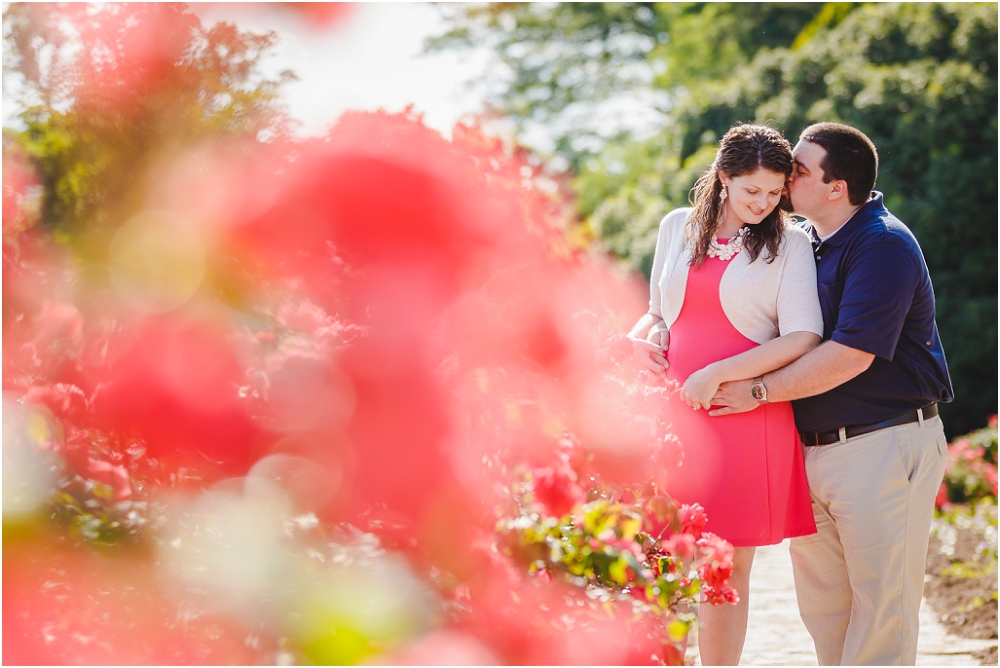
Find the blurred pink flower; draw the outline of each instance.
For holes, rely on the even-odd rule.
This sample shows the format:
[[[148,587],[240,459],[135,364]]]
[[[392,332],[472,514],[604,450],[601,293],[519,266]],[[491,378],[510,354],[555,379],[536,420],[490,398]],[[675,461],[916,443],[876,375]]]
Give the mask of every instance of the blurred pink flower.
[[[682,505],[679,511],[679,517],[681,526],[680,531],[683,533],[690,534],[697,539],[701,538],[704,529],[707,523],[708,519],[707,515],[703,507],[696,503],[691,505]]]
[[[697,569],[702,582],[702,592],[707,602],[716,605],[724,603],[735,603],[739,601],[738,593],[727,583],[732,574],[734,550],[733,546],[713,533],[705,532],[696,544],[703,554],[700,560],[702,564]]]
[[[697,539],[689,533],[679,533],[671,536],[665,539],[661,542],[661,546],[668,555],[674,556],[686,563],[690,564],[694,557]]]
[[[261,653],[245,643],[246,631],[238,621],[204,608],[193,614],[182,592],[164,592],[153,563],[134,558],[118,558],[51,541],[33,542],[13,541],[4,547],[3,592],[3,664],[38,665],[220,665],[225,664],[252,665]],[[263,646],[277,647],[276,640],[255,629]]]
[[[675,524],[678,518],[678,506],[670,497],[663,494],[657,493],[649,497],[645,503],[643,509],[647,524],[645,528],[652,536],[665,538],[675,531]]]
[[[29,404],[42,404],[48,407],[56,417],[62,420],[79,421],[84,419],[89,409],[89,402],[82,390],[74,385],[66,383],[56,383],[51,385],[37,385],[29,388],[24,398],[25,402]]]
[[[574,471],[564,464],[557,464],[538,469],[532,471],[532,485],[535,499],[544,509],[548,515],[559,518],[563,517],[568,514],[578,505],[584,502],[586,497],[583,490],[577,483],[577,477]]]
[[[948,488],[947,483],[943,482],[942,483],[935,498],[935,507],[939,509],[944,509],[950,506],[948,495]]]
[[[312,27],[319,29],[327,29],[341,21],[355,10],[353,3],[329,2],[276,2],[268,4],[281,10],[297,13],[307,20]]]
[[[408,644],[398,651],[390,655],[379,655],[376,660],[378,664],[399,665],[426,665],[451,666],[498,665],[500,660],[485,646],[475,638],[469,635],[446,630],[439,630],[430,633]]]
[[[250,417],[236,392],[243,378],[243,370],[227,343],[225,333],[215,322],[195,323],[164,317],[148,323],[129,334],[129,339],[120,343],[126,348],[111,363],[92,369],[91,374],[99,388],[92,400],[94,425],[101,429],[139,436],[144,439],[151,455],[208,473],[215,472],[231,475],[245,473],[255,456],[254,446],[260,428]]]

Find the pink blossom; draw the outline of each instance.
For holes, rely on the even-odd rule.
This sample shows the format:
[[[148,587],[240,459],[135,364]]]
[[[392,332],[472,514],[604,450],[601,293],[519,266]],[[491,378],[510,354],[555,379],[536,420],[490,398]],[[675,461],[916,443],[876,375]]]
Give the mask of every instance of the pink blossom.
[[[998,478],[997,467],[994,465],[984,461],[982,464],[983,476],[989,485],[993,495],[997,497],[998,491]]]
[[[943,482],[939,488],[935,500],[935,507],[940,508],[944,508],[948,503],[948,488],[947,483]]]
[[[693,535],[696,539],[701,537],[708,520],[707,515],[703,507],[696,503],[691,505],[682,505],[679,512],[679,517],[681,525],[681,532]]]
[[[738,602],[739,598],[737,592],[729,586],[728,581],[732,574],[734,549],[730,543],[710,532],[705,532],[697,542],[697,546],[702,550],[703,554],[702,562],[698,569],[699,576],[702,582],[702,590],[706,601],[713,604],[730,603]]]
[[[56,417],[65,420],[78,420],[84,417],[88,408],[87,397],[81,389],[74,385],[66,383],[57,383],[52,385],[36,386],[29,389],[24,398],[27,404],[42,404],[48,407]]]
[[[537,502],[541,504],[547,514],[554,517],[562,517],[570,513],[574,507],[584,502],[586,497],[583,490],[577,483],[577,476],[568,466],[557,464],[552,466],[534,470],[532,474],[534,495]]]
[[[126,499],[132,495],[132,489],[128,473],[125,467],[121,465],[114,465],[108,462],[90,458],[87,462],[85,477],[95,480],[111,487],[114,491],[114,497],[116,501]]]
[[[656,494],[649,497],[643,506],[643,510],[646,520],[646,529],[653,537],[658,537],[671,534],[678,514],[676,503],[666,495]]]
[[[739,602],[740,598],[738,592],[727,583],[725,583],[717,587],[707,585],[703,587],[702,592],[705,598],[705,602],[713,605],[730,604],[735,604]]]
[[[683,533],[673,535],[661,542],[661,545],[667,553],[688,563],[694,556],[696,544],[696,539],[691,534]]]

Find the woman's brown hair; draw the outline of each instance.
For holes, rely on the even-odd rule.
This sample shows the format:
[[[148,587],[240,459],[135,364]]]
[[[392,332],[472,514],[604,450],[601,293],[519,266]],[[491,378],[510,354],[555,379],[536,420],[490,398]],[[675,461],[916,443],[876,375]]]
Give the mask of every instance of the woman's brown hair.
[[[702,174],[690,192],[689,199],[694,209],[687,223],[686,236],[693,244],[691,265],[700,266],[704,261],[722,220],[722,202],[719,197],[723,186],[719,178],[720,171],[730,178],[751,174],[761,168],[790,177],[793,167],[791,144],[776,130],[766,126],[751,124],[737,124],[722,137],[716,157],[711,167]],[[758,224],[748,226],[743,246],[751,261],[755,261],[766,247],[765,261],[769,263],[774,261],[788,218],[789,201],[787,193],[783,193],[779,205]]]

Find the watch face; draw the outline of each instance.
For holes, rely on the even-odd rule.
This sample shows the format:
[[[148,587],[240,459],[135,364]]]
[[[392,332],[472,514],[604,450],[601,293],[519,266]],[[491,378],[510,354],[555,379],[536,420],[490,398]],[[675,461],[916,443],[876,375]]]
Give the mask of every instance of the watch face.
[[[754,383],[751,388],[751,394],[754,399],[758,401],[764,401],[766,396],[766,391],[763,385],[759,383]]]

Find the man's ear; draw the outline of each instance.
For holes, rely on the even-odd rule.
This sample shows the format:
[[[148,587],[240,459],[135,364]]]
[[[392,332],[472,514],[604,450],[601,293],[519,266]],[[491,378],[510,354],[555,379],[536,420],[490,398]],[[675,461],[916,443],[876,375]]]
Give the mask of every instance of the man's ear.
[[[843,198],[848,198],[848,188],[845,180],[835,180],[830,183],[831,189],[828,195],[828,201],[835,202]]]

